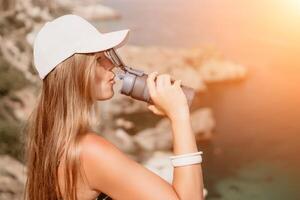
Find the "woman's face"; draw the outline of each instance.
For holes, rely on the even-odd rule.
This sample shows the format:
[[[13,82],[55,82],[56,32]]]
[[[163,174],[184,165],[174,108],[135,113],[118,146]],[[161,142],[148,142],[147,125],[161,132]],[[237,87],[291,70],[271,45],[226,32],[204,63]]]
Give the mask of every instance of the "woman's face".
[[[111,60],[105,56],[104,52],[100,52],[96,54],[97,65],[96,68],[96,75],[95,79],[96,83],[95,92],[97,101],[98,100],[104,100],[109,99],[114,95],[113,86],[115,83],[115,75],[112,70],[115,67]]]

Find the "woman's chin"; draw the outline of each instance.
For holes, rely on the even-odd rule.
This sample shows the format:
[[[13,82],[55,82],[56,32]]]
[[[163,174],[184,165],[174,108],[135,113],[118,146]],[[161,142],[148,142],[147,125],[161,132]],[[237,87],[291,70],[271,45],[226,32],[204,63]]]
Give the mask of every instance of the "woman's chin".
[[[101,101],[110,99],[114,96],[114,92],[112,89],[109,93],[108,91],[105,95],[101,95],[103,96],[97,98],[98,101],[103,100]]]

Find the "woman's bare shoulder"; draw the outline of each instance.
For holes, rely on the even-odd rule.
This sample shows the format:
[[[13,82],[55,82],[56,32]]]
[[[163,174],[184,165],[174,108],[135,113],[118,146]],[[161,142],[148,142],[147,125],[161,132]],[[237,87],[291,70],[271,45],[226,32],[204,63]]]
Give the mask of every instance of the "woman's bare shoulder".
[[[93,150],[93,148],[95,148],[99,150],[98,148],[100,147],[105,148],[116,147],[113,144],[106,139],[100,135],[94,132],[89,132],[84,136],[83,137],[80,142],[81,149],[83,149],[85,151],[89,150]]]
[[[118,149],[119,148],[102,136],[94,132],[89,132],[81,139],[80,144],[81,158],[86,160],[87,161],[89,160],[87,159],[95,158],[92,160],[96,160],[101,161],[101,158],[105,159],[107,155],[115,155],[119,153],[124,154]]]

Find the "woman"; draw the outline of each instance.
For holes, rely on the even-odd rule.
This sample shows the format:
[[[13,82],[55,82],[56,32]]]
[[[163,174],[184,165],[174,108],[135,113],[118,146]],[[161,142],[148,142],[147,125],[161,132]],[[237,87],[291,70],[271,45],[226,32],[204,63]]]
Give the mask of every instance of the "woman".
[[[95,102],[110,99],[114,94],[113,87],[115,74],[113,73],[114,63],[103,53],[108,49],[121,47],[127,39],[128,30],[103,34],[97,31],[90,23],[75,15],[65,15],[45,24],[39,32],[34,43],[34,64],[43,83],[40,96],[35,108],[28,121],[26,153],[28,175],[25,190],[25,200],[55,200],[59,199],[70,200],[114,199],[123,200],[184,200],[203,199],[203,188],[201,167],[198,161],[185,161],[185,166],[174,168],[174,179],[172,185],[127,156],[111,143],[100,136],[92,129],[96,114]],[[186,98],[180,87],[180,81],[176,81],[172,86],[169,74],[158,75],[152,72],[147,79],[150,95],[155,104],[147,107],[155,114],[168,117],[172,123],[174,143],[174,153],[187,156],[187,153],[198,152],[194,136],[191,130],[189,110]]]

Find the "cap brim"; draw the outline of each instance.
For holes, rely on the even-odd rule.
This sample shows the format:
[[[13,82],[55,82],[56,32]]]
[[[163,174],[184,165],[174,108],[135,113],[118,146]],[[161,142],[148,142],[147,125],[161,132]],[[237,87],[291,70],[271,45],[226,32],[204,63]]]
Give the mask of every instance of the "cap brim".
[[[99,37],[95,38],[89,38],[84,44],[80,44],[80,48],[75,52],[77,53],[91,53],[95,52],[102,51],[112,48],[119,48],[121,47],[127,42],[129,33],[129,29],[125,29],[125,30],[116,31],[102,34],[99,34]]]

